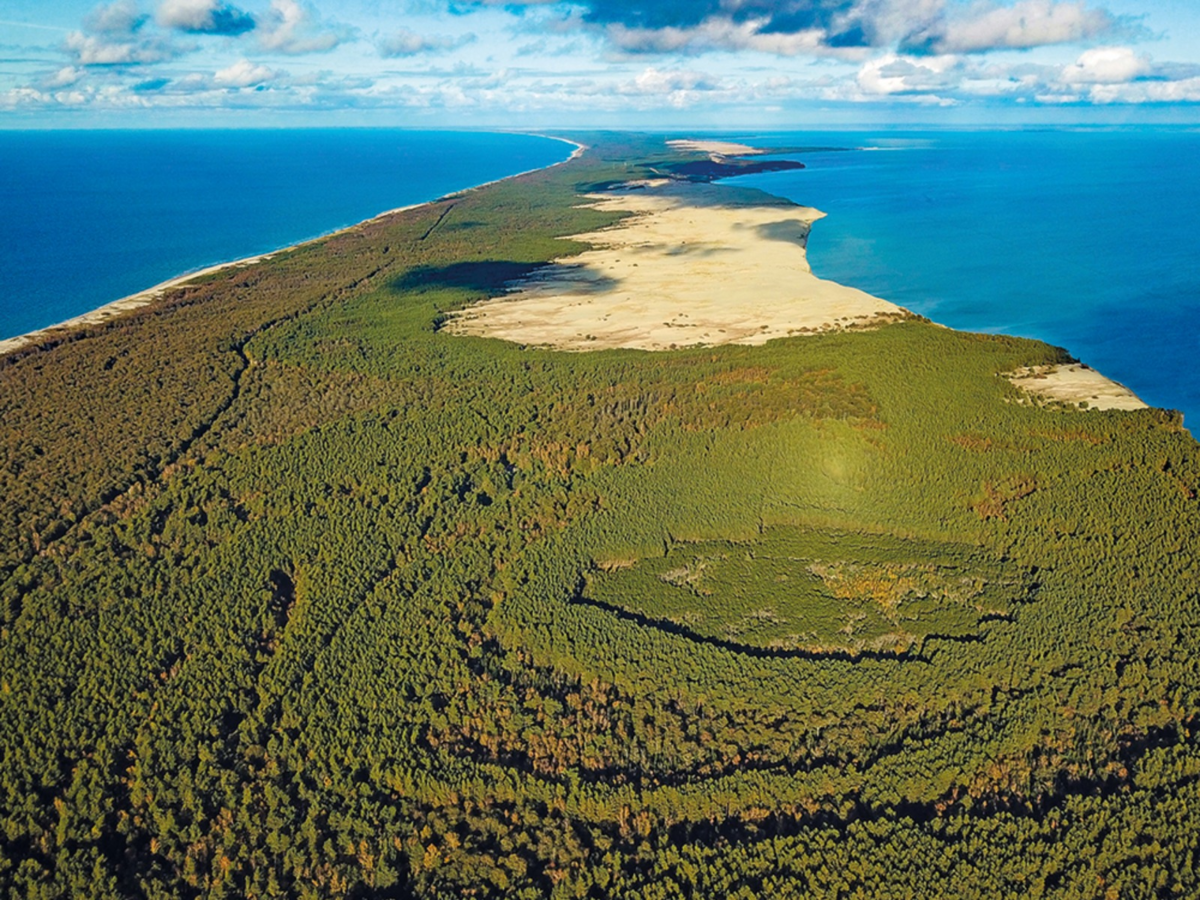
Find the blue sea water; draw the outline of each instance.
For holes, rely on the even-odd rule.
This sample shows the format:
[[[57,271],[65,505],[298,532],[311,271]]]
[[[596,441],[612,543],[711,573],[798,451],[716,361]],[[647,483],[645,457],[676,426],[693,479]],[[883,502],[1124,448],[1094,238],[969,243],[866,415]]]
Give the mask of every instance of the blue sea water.
[[[458,132],[418,132],[395,129],[347,129],[341,130],[131,131],[0,132],[0,339],[59,322],[188,271],[273,250],[347,226],[392,208],[437,198],[446,193],[566,159],[572,149],[563,142],[525,135]]]
[[[1088,364],[1129,387],[1150,404],[1182,410],[1190,427],[1200,426],[1200,132],[1139,130],[1115,132],[774,133],[737,136],[760,146],[830,146],[868,149],[794,154],[808,169],[741,177],[730,183],[759,188],[829,213],[812,230],[808,255],[815,274],[866,290],[954,328],[1034,337],[1065,348]]]

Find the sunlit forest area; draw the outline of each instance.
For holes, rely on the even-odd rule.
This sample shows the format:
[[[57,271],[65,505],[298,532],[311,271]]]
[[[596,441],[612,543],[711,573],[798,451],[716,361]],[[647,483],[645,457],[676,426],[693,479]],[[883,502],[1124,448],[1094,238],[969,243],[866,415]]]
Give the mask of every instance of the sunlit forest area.
[[[1084,410],[1028,401],[1000,373],[1070,360],[1065,351],[1030,340],[956,332],[916,318],[873,330],[809,335],[749,346],[569,354],[441,332],[446,314],[581,246],[559,236],[594,231],[615,217],[579,205],[581,192],[698,160],[649,138],[591,135],[581,159],[377,220],[254,266],[214,274],[130,315],[8,355],[0,372],[0,895],[35,898],[921,898],[1140,898],[1200,896],[1200,571],[1200,449],[1173,412]],[[731,203],[782,203],[755,192],[728,188]]]

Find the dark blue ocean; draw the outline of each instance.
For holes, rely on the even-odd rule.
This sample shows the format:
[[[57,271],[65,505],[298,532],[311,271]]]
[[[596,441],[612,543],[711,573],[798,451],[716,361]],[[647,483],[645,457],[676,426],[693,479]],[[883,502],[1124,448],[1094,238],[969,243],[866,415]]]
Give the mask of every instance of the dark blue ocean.
[[[954,328],[1034,337],[1068,349],[1074,356],[1129,387],[1150,404],[1182,410],[1190,427],[1200,427],[1200,133],[1180,131],[1050,132],[825,133],[749,134],[734,137],[756,145],[866,147],[853,152],[805,153],[790,157],[806,162],[808,169],[739,178],[730,183],[756,187],[829,213],[812,229],[809,260],[817,275],[864,289]]]
[[[348,226],[391,208],[434,199],[452,191],[564,160],[573,149],[562,142],[524,135],[365,129],[265,131],[0,131],[0,339],[62,321],[186,272],[272,250]]]

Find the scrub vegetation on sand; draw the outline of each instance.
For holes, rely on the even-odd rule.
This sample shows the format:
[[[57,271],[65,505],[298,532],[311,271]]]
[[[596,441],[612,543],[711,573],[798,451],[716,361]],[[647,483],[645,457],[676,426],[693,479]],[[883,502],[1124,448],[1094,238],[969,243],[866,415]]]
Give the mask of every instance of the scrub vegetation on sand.
[[[586,205],[599,184],[649,177],[680,155],[658,140],[592,136],[579,160],[380,219],[260,263],[179,286],[127,316],[46,338],[0,360],[0,894],[16,897],[769,898],[1196,897],[1200,798],[1197,447],[1174,413],[1027,403],[1002,373],[1070,362],[1064,351],[1034,341],[954,332],[913,318],[876,328],[665,352],[565,353],[443,331],[447,317],[547,263],[587,249],[558,236],[596,232],[623,214]]]

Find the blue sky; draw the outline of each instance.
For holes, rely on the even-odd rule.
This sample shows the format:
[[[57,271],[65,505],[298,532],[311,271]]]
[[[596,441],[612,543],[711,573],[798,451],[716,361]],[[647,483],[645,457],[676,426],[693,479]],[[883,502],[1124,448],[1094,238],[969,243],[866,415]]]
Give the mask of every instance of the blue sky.
[[[746,128],[876,125],[1200,123],[1200,3],[1195,0],[522,0],[117,0],[0,0],[0,127],[139,126],[395,125],[421,127],[575,127]]]

